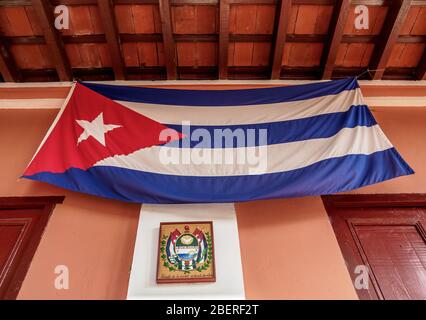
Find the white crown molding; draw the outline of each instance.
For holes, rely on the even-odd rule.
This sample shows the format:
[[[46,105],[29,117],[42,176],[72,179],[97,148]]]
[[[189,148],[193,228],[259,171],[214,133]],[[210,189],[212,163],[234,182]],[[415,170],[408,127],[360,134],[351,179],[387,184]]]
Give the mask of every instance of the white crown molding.
[[[0,99],[0,109],[60,109],[66,99]]]
[[[305,84],[328,81],[329,80],[249,80],[173,80],[159,81],[155,80],[135,81],[126,81],[119,80],[115,81],[88,81],[88,83],[111,84],[116,85],[139,86],[149,86],[172,85],[292,85]],[[362,86],[426,86],[426,80],[413,81],[407,80],[360,80],[359,83]],[[70,87],[73,82],[30,82],[26,83],[0,83],[0,88],[37,88]]]
[[[364,97],[364,101],[371,107],[426,107],[426,96],[422,97],[417,97],[395,96],[390,97],[388,96],[370,96],[368,97]],[[65,99],[0,99],[0,109],[60,109],[64,103]]]

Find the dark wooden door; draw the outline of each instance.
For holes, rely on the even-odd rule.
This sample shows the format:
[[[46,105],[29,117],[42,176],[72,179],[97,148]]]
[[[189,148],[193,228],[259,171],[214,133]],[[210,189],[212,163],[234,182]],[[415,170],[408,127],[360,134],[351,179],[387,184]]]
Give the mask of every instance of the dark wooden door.
[[[15,299],[18,293],[30,264],[50,215],[54,207],[55,203],[62,202],[63,197],[40,197],[38,198],[0,198],[0,299]]]
[[[356,289],[360,299],[419,300],[426,300],[426,195],[349,195],[347,196],[323,196],[324,202],[349,271],[354,282],[359,273],[355,273],[355,267],[360,266],[366,266],[369,277],[369,289]]]

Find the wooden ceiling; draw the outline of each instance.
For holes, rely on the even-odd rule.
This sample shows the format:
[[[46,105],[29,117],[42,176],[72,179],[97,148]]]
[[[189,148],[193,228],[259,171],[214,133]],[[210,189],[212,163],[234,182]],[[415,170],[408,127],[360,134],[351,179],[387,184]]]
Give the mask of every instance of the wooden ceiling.
[[[3,81],[27,82],[33,81],[108,80],[118,79],[139,80],[180,79],[327,79],[361,75],[361,79],[414,80],[426,80],[426,0],[188,0],[2,0],[0,4],[0,70]],[[70,29],[58,31],[54,26],[54,7],[61,4],[69,6],[70,16]],[[370,29],[365,30],[354,29],[355,5],[368,5]]]

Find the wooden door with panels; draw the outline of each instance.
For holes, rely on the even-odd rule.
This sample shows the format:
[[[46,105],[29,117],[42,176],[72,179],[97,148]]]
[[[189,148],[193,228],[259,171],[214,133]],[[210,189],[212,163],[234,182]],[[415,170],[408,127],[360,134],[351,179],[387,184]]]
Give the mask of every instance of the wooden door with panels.
[[[54,208],[57,203],[62,203],[64,197],[27,197],[15,198],[0,198],[0,300],[11,300],[16,299],[32,259],[40,241],[43,232],[50,216]]]
[[[426,300],[426,195],[412,194],[397,194],[395,195],[346,195],[324,196],[323,200],[347,266],[353,281],[360,275],[360,268],[356,274],[356,266],[365,266],[368,271],[368,289],[362,288],[356,290],[360,299],[403,300]]]

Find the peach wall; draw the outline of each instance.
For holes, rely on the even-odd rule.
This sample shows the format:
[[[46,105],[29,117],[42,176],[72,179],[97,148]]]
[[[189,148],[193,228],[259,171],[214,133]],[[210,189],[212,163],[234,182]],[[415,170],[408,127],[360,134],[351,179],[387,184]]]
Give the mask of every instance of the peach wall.
[[[140,206],[102,199],[70,192],[41,183],[18,179],[58,111],[52,110],[0,110],[0,164],[3,169],[0,173],[0,196],[66,195],[65,203],[55,209],[32,263],[18,298],[60,299],[75,298],[90,299],[124,299],[126,295],[129,273]],[[304,298],[317,298],[321,299],[338,298],[356,299],[356,295],[326,213],[318,196],[298,199],[285,199],[244,203],[236,205],[239,228],[245,287],[247,298],[295,299]],[[385,132],[411,166],[416,170],[416,175],[401,178],[355,191],[369,193],[426,192],[425,142],[426,132],[426,108],[374,108],[373,113]],[[65,263],[70,269],[70,290],[59,291],[54,288],[54,266]]]
[[[306,197],[302,198],[270,200],[236,204],[246,296],[249,299],[358,299],[353,287],[337,242],[320,197]]]

